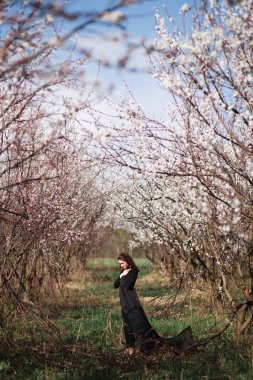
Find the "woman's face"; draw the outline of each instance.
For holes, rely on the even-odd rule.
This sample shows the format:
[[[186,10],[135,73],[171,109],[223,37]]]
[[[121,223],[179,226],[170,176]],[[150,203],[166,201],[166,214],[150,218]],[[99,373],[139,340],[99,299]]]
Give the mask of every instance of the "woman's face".
[[[129,265],[126,261],[122,260],[118,260],[120,266],[122,270],[128,269],[129,267]]]

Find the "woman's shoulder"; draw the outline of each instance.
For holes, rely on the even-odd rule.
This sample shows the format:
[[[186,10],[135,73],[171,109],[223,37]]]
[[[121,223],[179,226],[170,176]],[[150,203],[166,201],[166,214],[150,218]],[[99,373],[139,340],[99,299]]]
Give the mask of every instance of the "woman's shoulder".
[[[138,275],[138,271],[139,272],[136,268],[132,267],[129,272],[130,273]]]

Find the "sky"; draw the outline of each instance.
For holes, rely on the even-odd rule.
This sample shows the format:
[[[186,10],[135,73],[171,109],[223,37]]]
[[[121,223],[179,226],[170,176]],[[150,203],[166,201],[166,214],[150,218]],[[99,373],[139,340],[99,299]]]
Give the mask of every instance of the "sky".
[[[82,49],[88,49],[96,59],[92,59],[86,66],[86,75],[91,83],[98,76],[100,82],[104,90],[103,94],[116,101],[122,95],[130,98],[129,90],[138,103],[150,117],[158,117],[162,118],[166,117],[166,109],[168,105],[169,99],[166,93],[152,77],[148,69],[149,61],[144,49],[140,43],[144,41],[146,46],[155,39],[155,9],[157,8],[162,16],[167,17],[165,10],[169,13],[178,25],[181,25],[182,19],[179,10],[183,4],[187,3],[191,6],[194,0],[144,0],[140,4],[128,6],[120,10],[126,17],[122,24],[125,28],[124,30],[114,27],[109,27],[105,28],[97,24],[83,30],[78,35],[78,46]],[[69,0],[67,9],[71,12],[82,12],[99,11],[104,10],[107,5],[112,5],[119,1],[97,0]],[[127,43],[134,43],[137,47],[132,54],[132,59],[129,63],[130,68],[137,68],[136,73],[130,70],[108,67],[102,65],[98,66],[99,61],[105,61],[113,63],[117,63],[119,59],[125,56]],[[113,85],[113,91],[108,90]],[[113,42],[117,37],[119,41]]]

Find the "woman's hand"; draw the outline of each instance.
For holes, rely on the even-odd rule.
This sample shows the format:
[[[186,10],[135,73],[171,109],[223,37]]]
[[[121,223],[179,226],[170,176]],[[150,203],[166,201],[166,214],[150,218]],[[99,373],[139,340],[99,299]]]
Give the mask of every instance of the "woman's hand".
[[[122,272],[121,271],[120,278],[126,275],[127,273],[128,275],[128,273],[131,269],[132,268],[126,269]]]

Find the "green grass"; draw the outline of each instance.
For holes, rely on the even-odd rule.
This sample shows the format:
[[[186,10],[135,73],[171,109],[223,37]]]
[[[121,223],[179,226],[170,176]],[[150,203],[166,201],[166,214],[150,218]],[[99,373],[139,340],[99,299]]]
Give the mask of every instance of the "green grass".
[[[229,379],[248,380],[252,379],[252,355],[253,349],[247,341],[247,336],[237,341],[232,328],[219,339],[214,340],[197,353],[190,353],[181,357],[170,352],[159,352],[151,356],[144,356],[139,352],[133,357],[128,358],[123,353],[124,348],[120,341],[121,319],[118,296],[118,291],[113,288],[113,282],[118,274],[118,266],[116,260],[95,258],[88,262],[87,271],[84,275],[82,280],[69,282],[66,295],[53,300],[47,300],[44,305],[45,314],[59,327],[58,333],[37,327],[30,322],[30,326],[25,328],[30,334],[24,334],[24,328],[17,324],[13,327],[18,346],[14,349],[0,351],[0,379],[52,380],[99,379],[144,379],[148,380],[165,379],[179,380],[214,379]],[[208,300],[197,298],[193,299],[183,298],[179,302],[171,303],[173,292],[168,286],[166,279],[155,273],[151,263],[144,259],[137,259],[136,263],[141,269],[137,285],[137,290],[152,325],[162,336],[173,336],[191,324],[197,338],[206,336],[220,328],[208,310]],[[151,302],[151,297],[157,297],[162,293],[167,303]]]

